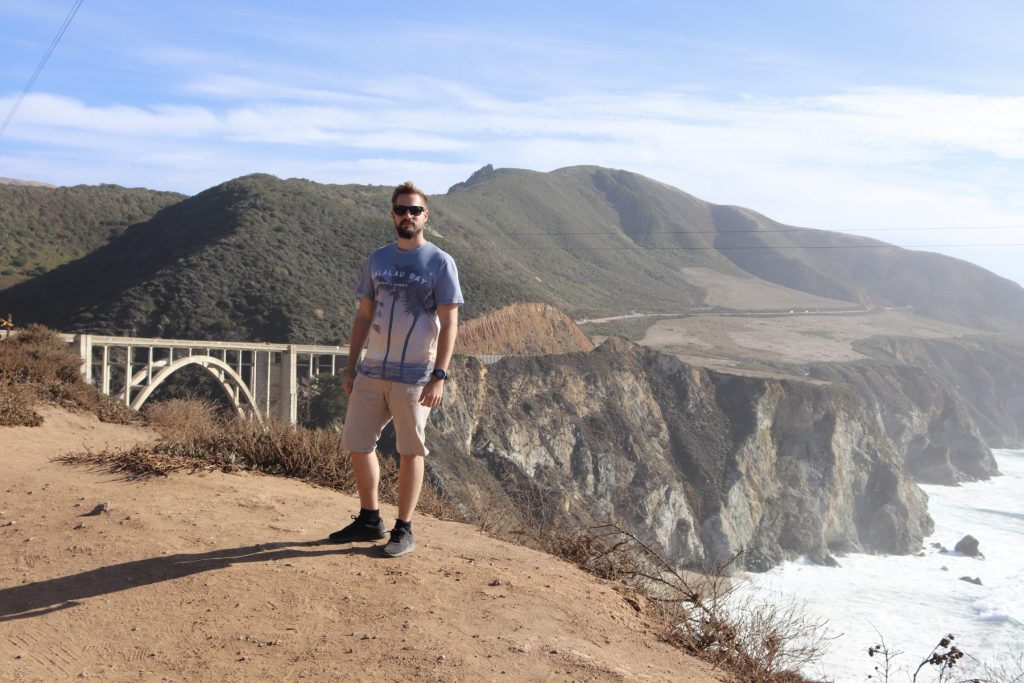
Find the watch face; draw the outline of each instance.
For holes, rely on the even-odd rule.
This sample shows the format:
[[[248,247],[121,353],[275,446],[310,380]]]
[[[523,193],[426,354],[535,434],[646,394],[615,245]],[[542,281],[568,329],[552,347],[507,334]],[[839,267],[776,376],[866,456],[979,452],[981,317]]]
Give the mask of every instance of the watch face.
[[[435,378],[443,380],[447,378],[447,374],[445,370],[441,369],[436,369],[431,373]]]

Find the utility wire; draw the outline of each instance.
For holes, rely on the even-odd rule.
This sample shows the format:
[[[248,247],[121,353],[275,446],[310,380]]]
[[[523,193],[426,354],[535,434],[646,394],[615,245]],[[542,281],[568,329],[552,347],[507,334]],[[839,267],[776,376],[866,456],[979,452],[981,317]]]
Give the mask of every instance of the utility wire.
[[[842,229],[812,228],[760,229],[742,230],[653,230],[643,234],[648,235],[659,234],[700,235],[750,234],[809,233],[834,233],[839,235],[856,237],[861,232],[908,231],[979,230],[1015,230],[1024,229],[1024,225],[1009,225],[1005,226],[955,226],[909,227],[859,228]],[[593,236],[630,236],[625,231],[619,232],[603,230],[599,231],[523,232],[505,233],[491,232],[485,233],[467,232],[467,236],[496,236],[500,237],[545,236],[549,237],[582,235]]]
[[[45,54],[7,116],[0,126],[0,135],[1,137],[25,98],[33,86],[36,80],[63,36],[84,0],[75,0],[75,2]]]
[[[827,249],[902,249],[906,250],[948,248],[961,248],[1024,247],[1024,243],[973,243],[969,244],[934,244],[912,245],[877,244],[837,245],[792,245],[770,246],[766,245],[728,246],[648,246],[636,244],[631,245],[585,246],[572,246],[570,251],[590,251],[613,250],[621,251],[631,248],[653,251],[724,251],[747,250],[804,250]],[[524,251],[542,251],[549,252],[550,248],[530,246],[511,247],[501,246],[501,250]]]

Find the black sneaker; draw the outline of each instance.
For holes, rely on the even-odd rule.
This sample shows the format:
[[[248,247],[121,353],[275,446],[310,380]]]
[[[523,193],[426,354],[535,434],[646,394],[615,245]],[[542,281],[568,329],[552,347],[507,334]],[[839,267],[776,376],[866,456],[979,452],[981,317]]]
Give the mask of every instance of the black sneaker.
[[[342,529],[330,534],[329,541],[336,543],[345,543],[380,540],[388,536],[383,520],[379,518],[374,522],[366,522],[356,516],[352,516],[353,522]]]
[[[415,549],[415,545],[411,529],[396,527],[391,531],[390,539],[383,549],[384,554],[389,557],[398,557],[408,553]]]

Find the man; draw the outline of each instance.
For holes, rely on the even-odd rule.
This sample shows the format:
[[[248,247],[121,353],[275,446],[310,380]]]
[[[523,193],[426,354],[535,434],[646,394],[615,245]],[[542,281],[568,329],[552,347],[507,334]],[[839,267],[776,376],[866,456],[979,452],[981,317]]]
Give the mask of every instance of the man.
[[[350,397],[341,446],[350,451],[362,509],[351,524],[329,536],[332,542],[374,541],[387,537],[378,502],[379,464],[374,448],[385,425],[393,419],[400,458],[397,521],[383,550],[386,556],[397,557],[414,550],[411,520],[421,489],[426,454],[425,425],[430,409],[440,404],[457,333],[458,306],[464,303],[453,258],[425,239],[423,232],[429,216],[427,195],[409,181],[393,190],[391,214],[398,240],[371,253],[356,291],[360,298],[350,338],[350,354],[342,385]],[[366,354],[360,362],[359,354],[366,344]]]

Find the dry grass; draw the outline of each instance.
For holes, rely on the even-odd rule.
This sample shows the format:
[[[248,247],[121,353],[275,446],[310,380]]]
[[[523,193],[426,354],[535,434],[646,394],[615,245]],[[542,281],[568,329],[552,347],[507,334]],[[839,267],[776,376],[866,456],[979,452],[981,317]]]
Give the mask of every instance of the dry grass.
[[[57,333],[38,325],[30,325],[13,334],[0,339],[0,425],[38,426],[43,421],[33,407],[45,403],[58,405],[71,411],[94,413],[101,421],[124,424],[141,423],[141,418],[115,398],[106,396],[84,381],[80,373],[81,359],[69,350]]]
[[[805,681],[799,670],[820,658],[827,643],[826,624],[810,617],[795,604],[781,606],[769,603],[756,603],[741,599],[737,593],[738,583],[728,578],[728,565],[719,566],[699,573],[683,571],[631,532],[616,525],[604,525],[562,535],[561,540],[549,545],[550,550],[600,575],[620,582],[637,592],[630,604],[639,611],[641,605],[662,627],[662,638],[683,650],[727,671],[739,680],[784,683]]]
[[[824,652],[827,641],[825,623],[810,618],[796,605],[782,606],[741,600],[736,592],[739,584],[728,578],[728,564],[699,573],[683,571],[634,534],[615,524],[584,527],[570,526],[555,500],[531,484],[507,476],[497,487],[475,520],[482,531],[499,538],[531,547],[573,563],[592,574],[619,584],[625,601],[661,627],[661,637],[686,652],[722,668],[738,680],[771,683],[793,683],[806,680],[798,671],[817,660]]]
[[[161,441],[153,446],[136,446],[130,449],[80,453],[63,457],[61,461],[73,464],[101,465],[136,476],[165,475],[173,471],[208,469],[228,471],[248,470],[301,479],[308,482],[352,494],[357,491],[348,453],[341,448],[339,436],[334,430],[310,429],[273,423],[263,424],[238,416],[224,418],[218,415],[213,402],[191,399],[175,399],[148,407],[146,414],[148,421],[161,434]],[[442,519],[454,519],[453,506],[425,482],[418,506],[420,511]],[[397,467],[389,458],[381,458],[381,499],[390,504],[397,503]]]

